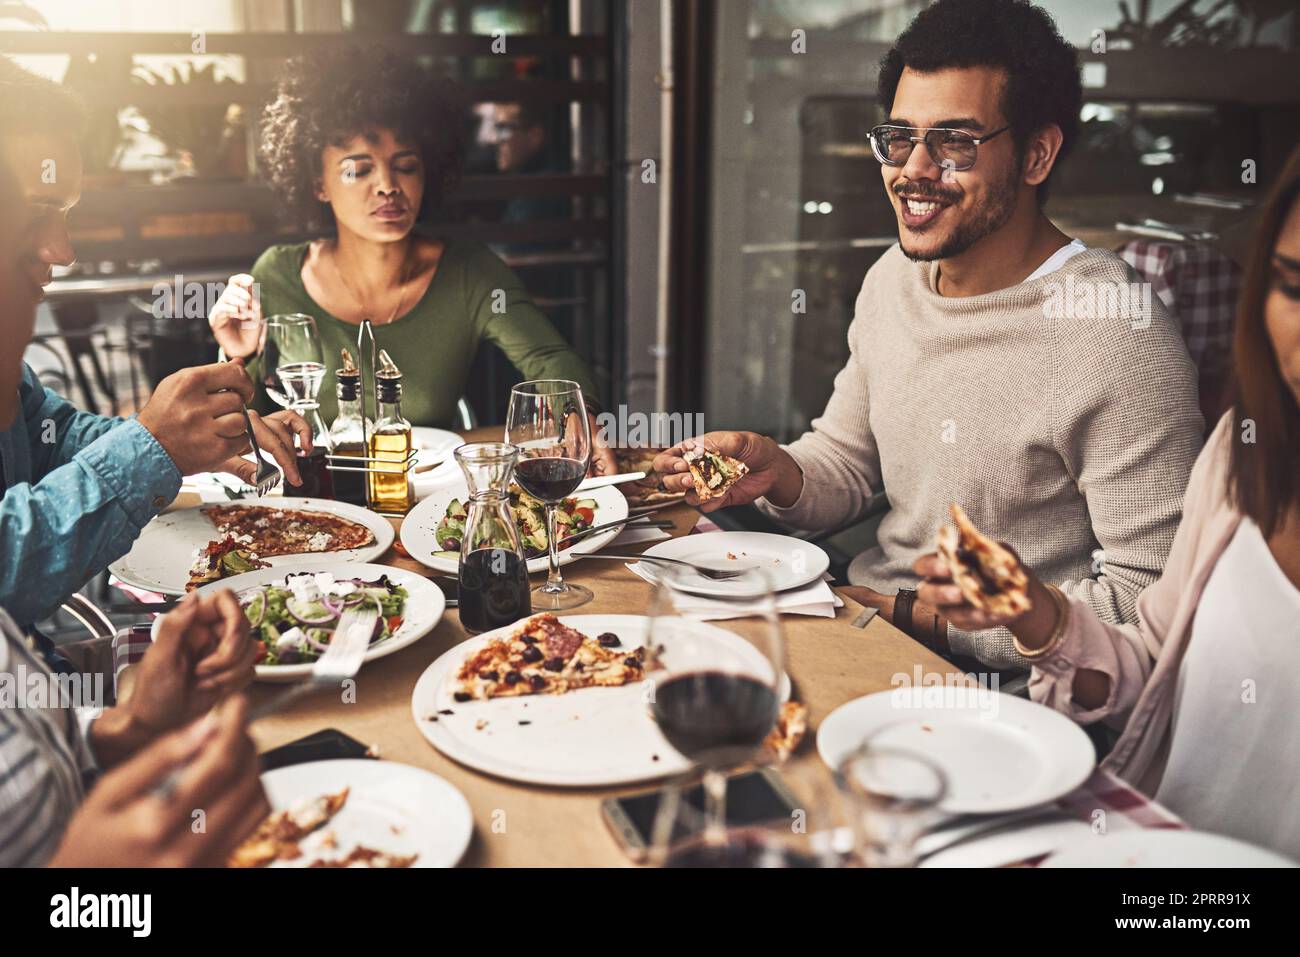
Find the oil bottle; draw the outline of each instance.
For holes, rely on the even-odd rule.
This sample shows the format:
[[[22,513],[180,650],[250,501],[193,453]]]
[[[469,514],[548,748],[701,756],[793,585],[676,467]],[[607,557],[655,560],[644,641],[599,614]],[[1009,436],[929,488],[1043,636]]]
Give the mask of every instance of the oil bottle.
[[[406,514],[414,503],[408,460],[413,448],[412,426],[401,414],[401,373],[385,350],[380,350],[376,375],[377,416],[369,442],[370,471],[367,475],[370,508],[388,514]]]
[[[367,452],[366,437],[374,428],[368,420],[363,423],[361,404],[361,389],[360,372],[347,348],[341,350],[342,364],[336,374],[336,390],[338,413],[328,432],[333,452],[335,465],[364,469]],[[333,473],[334,494],[337,500],[364,507],[368,504],[366,472],[334,468]],[[356,458],[355,466],[337,457]]]

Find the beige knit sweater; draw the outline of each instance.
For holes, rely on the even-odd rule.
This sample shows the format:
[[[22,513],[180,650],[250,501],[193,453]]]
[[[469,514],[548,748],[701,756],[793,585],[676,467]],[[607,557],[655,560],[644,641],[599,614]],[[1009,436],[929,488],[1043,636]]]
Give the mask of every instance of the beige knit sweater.
[[[879,527],[879,545],[858,556],[850,565],[849,580],[889,594],[916,584],[912,561],[930,550],[951,501],[961,503],[981,530],[1012,545],[1039,576],[1085,601],[1103,621],[1134,623],[1136,596],[1159,577],[1179,522],[1181,500],[1203,433],[1194,371],[1176,323],[1155,297],[1141,295],[1138,275],[1112,252],[1091,248],[1042,278],[993,293],[956,299],[937,293],[935,263],[911,263],[896,244],[866,273],[848,335],[850,354],[823,415],[788,449],[804,471],[803,492],[789,509],[759,501],[765,512],[795,527],[820,530],[845,526],[860,517],[875,494],[886,492],[891,508]],[[952,630],[949,636],[954,653],[973,655],[995,668],[1026,668],[1005,629],[969,634]],[[1094,565],[1093,551],[1104,549],[1100,571]]]

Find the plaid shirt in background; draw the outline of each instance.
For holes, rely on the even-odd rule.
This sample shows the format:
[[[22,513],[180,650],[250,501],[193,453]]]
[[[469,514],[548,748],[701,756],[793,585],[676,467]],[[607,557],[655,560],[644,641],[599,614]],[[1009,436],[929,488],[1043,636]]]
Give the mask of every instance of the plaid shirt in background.
[[[1203,383],[1221,381],[1227,376],[1235,312],[1242,281],[1240,267],[1211,246],[1137,238],[1121,247],[1116,253],[1152,285],[1152,290],[1179,323],[1191,358]]]

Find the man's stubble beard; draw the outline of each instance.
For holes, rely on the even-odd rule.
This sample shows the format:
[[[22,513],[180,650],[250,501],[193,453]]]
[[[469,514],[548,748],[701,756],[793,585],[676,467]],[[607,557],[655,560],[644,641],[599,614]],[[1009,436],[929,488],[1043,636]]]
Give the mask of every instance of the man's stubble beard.
[[[989,199],[982,210],[977,210],[973,216],[959,223],[946,242],[933,252],[920,252],[908,249],[903,239],[906,227],[900,231],[900,246],[906,257],[915,262],[928,262],[946,259],[962,254],[983,239],[1004,227],[1014,213],[1019,172],[1017,163],[1010,169],[1008,177],[991,192]]]

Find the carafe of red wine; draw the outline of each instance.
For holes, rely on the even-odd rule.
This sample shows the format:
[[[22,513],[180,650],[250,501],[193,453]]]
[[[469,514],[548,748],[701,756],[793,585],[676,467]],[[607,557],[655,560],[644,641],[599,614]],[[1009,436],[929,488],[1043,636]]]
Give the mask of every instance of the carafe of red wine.
[[[454,454],[466,478],[469,499],[458,508],[453,502],[451,521],[463,521],[460,548],[458,594],[461,621],[466,630],[476,633],[503,627],[527,616],[531,610],[527,569],[518,528],[512,513],[509,486],[518,455],[517,447],[503,443],[474,443],[459,447]]]

